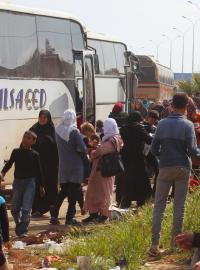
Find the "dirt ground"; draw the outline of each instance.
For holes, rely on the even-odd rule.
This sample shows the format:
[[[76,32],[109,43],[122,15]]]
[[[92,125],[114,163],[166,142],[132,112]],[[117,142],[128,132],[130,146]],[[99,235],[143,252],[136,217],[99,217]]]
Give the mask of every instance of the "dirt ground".
[[[42,218],[32,218],[30,224],[28,237],[24,239],[17,239],[15,235],[15,225],[13,219],[11,215],[10,210],[8,210],[9,219],[10,223],[10,233],[12,241],[22,241],[28,244],[41,244],[43,239],[49,239],[54,240],[59,242],[62,237],[70,228],[64,225],[65,221],[65,217],[67,206],[67,202],[65,201],[62,206],[60,210],[60,225],[56,226],[50,225],[49,222],[50,217],[49,213],[45,214]],[[18,250],[13,249],[5,253],[8,259],[8,260],[13,266],[14,270],[29,270],[40,269],[42,260],[41,252],[38,253],[34,251]],[[81,216],[79,208],[77,208],[77,219],[80,221],[83,217]]]
[[[61,224],[57,226],[53,226],[49,224],[49,217],[50,219],[49,212],[41,218],[37,218],[31,219],[31,222],[29,230],[29,235],[27,239],[15,239],[15,234],[14,229],[15,227],[10,211],[8,211],[10,223],[10,230],[13,241],[18,240],[24,241],[28,244],[37,244],[41,243],[43,238],[51,238],[51,239],[59,242],[63,235],[69,230],[68,226],[64,225],[65,221],[65,217],[67,206],[67,202],[65,201],[62,206],[60,212],[60,220]],[[33,270],[41,268],[42,257],[40,252],[34,251],[17,250],[11,249],[13,250],[7,252],[7,256],[10,263],[14,266],[14,270]],[[143,268],[142,266],[142,270],[192,270],[188,265],[177,263],[174,258],[169,256],[170,257],[163,257],[161,260],[152,262],[147,262]],[[80,222],[83,217],[81,216],[79,208],[77,208],[77,218]]]

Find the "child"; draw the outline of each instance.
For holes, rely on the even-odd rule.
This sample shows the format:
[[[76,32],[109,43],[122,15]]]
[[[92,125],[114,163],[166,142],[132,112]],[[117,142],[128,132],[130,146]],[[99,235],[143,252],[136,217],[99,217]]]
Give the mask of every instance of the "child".
[[[31,131],[26,131],[24,135],[21,144],[19,148],[14,149],[9,160],[4,167],[1,173],[1,180],[5,176],[14,163],[15,165],[14,177],[13,188],[13,195],[11,211],[16,225],[15,231],[17,236],[22,237],[26,236],[30,222],[30,216],[35,193],[36,179],[39,183],[40,187],[40,193],[42,197],[44,194],[44,189],[42,183],[42,174],[41,170],[39,154],[31,148],[36,141],[37,135]]]
[[[147,132],[151,134],[155,134],[156,128],[159,118],[159,113],[157,111],[153,110],[149,112],[147,116],[147,120],[148,121],[144,122],[144,126]]]
[[[149,152],[146,157],[147,168],[146,168],[150,175],[151,175],[152,171],[154,175],[154,183],[152,192],[153,198],[155,195],[156,187],[158,174],[159,172],[159,166],[157,158],[150,152]],[[153,136],[154,135],[156,131],[156,127],[159,119],[159,114],[157,111],[153,110],[149,112],[147,116],[147,120],[144,124],[144,126],[146,130],[149,134]]]
[[[91,134],[90,141],[90,146],[88,150],[88,153],[91,159],[91,157],[92,151],[96,150],[98,146],[99,145],[101,140],[99,135],[97,134],[93,134],[92,136]]]
[[[9,223],[6,206],[4,198],[0,196],[0,216],[1,234],[2,238],[5,248],[9,249],[11,248],[11,244],[9,241]],[[7,264],[5,256],[2,249],[2,243],[0,240],[0,270],[8,270],[10,269],[8,264]]]

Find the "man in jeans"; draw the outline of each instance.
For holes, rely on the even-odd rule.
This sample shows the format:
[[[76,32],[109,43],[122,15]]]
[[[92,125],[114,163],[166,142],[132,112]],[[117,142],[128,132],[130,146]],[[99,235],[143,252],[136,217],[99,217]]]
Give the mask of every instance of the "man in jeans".
[[[193,123],[186,119],[185,115],[187,110],[188,98],[186,94],[179,93],[174,95],[173,100],[173,113],[169,116],[159,122],[155,136],[152,143],[152,153],[160,158],[159,173],[157,183],[153,216],[152,237],[152,244],[148,254],[153,256],[157,256],[160,254],[159,243],[161,227],[164,211],[166,207],[167,200],[170,189],[174,185],[175,189],[174,200],[174,212],[172,234],[172,246],[175,237],[181,232],[182,228],[184,213],[184,206],[187,193],[191,166],[190,155],[200,160],[200,150],[197,146],[195,132]]]

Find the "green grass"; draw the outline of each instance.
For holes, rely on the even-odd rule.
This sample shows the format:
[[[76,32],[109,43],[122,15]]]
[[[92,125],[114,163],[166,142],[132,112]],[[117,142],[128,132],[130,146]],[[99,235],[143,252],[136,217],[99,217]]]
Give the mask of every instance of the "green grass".
[[[68,247],[65,256],[63,256],[63,265],[59,264],[59,269],[66,269],[67,266],[76,267],[76,256],[91,256],[93,264],[92,270],[107,270],[115,266],[116,261],[121,257],[125,257],[128,261],[129,269],[132,270],[138,269],[144,262],[146,258],[146,252],[149,247],[151,238],[151,234],[152,212],[153,210],[151,205],[147,205],[135,215],[127,215],[120,221],[112,223],[110,226],[96,227],[94,231],[90,234],[80,233],[67,236],[73,240],[73,244]],[[188,196],[186,204],[186,212],[184,226],[184,230],[189,231],[200,231],[200,189],[193,194]],[[166,248],[170,246],[170,241],[172,218],[172,206],[170,203],[167,207],[162,228],[161,245]]]

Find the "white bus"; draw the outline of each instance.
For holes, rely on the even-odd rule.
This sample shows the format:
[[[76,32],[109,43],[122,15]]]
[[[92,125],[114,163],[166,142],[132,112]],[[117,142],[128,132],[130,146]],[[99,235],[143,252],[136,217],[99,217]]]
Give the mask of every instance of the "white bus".
[[[47,109],[51,112],[54,122],[57,123],[65,110],[69,108],[75,109],[78,115],[79,123],[86,120],[95,123],[95,120],[106,118],[111,110],[114,103],[118,101],[124,102],[130,98],[131,80],[132,68],[129,68],[129,61],[131,58],[126,50],[126,46],[122,43],[117,41],[100,38],[100,35],[93,35],[93,39],[87,39],[86,30],[78,19],[64,13],[15,6],[8,4],[0,4],[0,129],[1,133],[0,156],[0,169],[8,159],[13,148],[19,145],[22,136],[25,130],[29,129],[37,120],[40,109]],[[5,180],[12,180],[11,172]],[[127,60],[125,64],[124,52],[126,52]],[[103,49],[98,50],[98,46]],[[94,70],[94,66],[96,71],[96,76]]]
[[[128,112],[129,103],[132,96],[134,95],[133,90],[133,85],[131,86],[133,82],[130,78],[130,74],[134,76],[133,80],[137,79],[134,77],[136,66],[136,57],[130,52],[128,52],[126,44],[116,39],[103,34],[94,33],[87,30],[87,44],[89,49],[94,49],[95,51],[94,59],[95,75],[96,101],[96,112],[97,118],[102,117],[98,119],[106,118],[112,110],[114,104],[119,101],[125,104],[125,110]]]
[[[51,113],[55,122],[59,119],[67,108],[72,108],[79,111],[81,106],[82,116],[83,120],[90,119],[95,121],[95,96],[93,62],[93,52],[87,50],[83,25],[75,18],[64,13],[59,13],[52,11],[16,7],[9,4],[0,4],[0,136],[1,140],[0,147],[0,169],[8,159],[13,148],[17,147],[25,130],[29,129],[37,120],[38,114],[41,109],[48,109]],[[82,100],[80,95],[77,91],[76,64],[80,61],[83,63],[81,72],[82,78],[82,86],[81,90],[83,95]],[[11,173],[6,179],[11,180]]]

